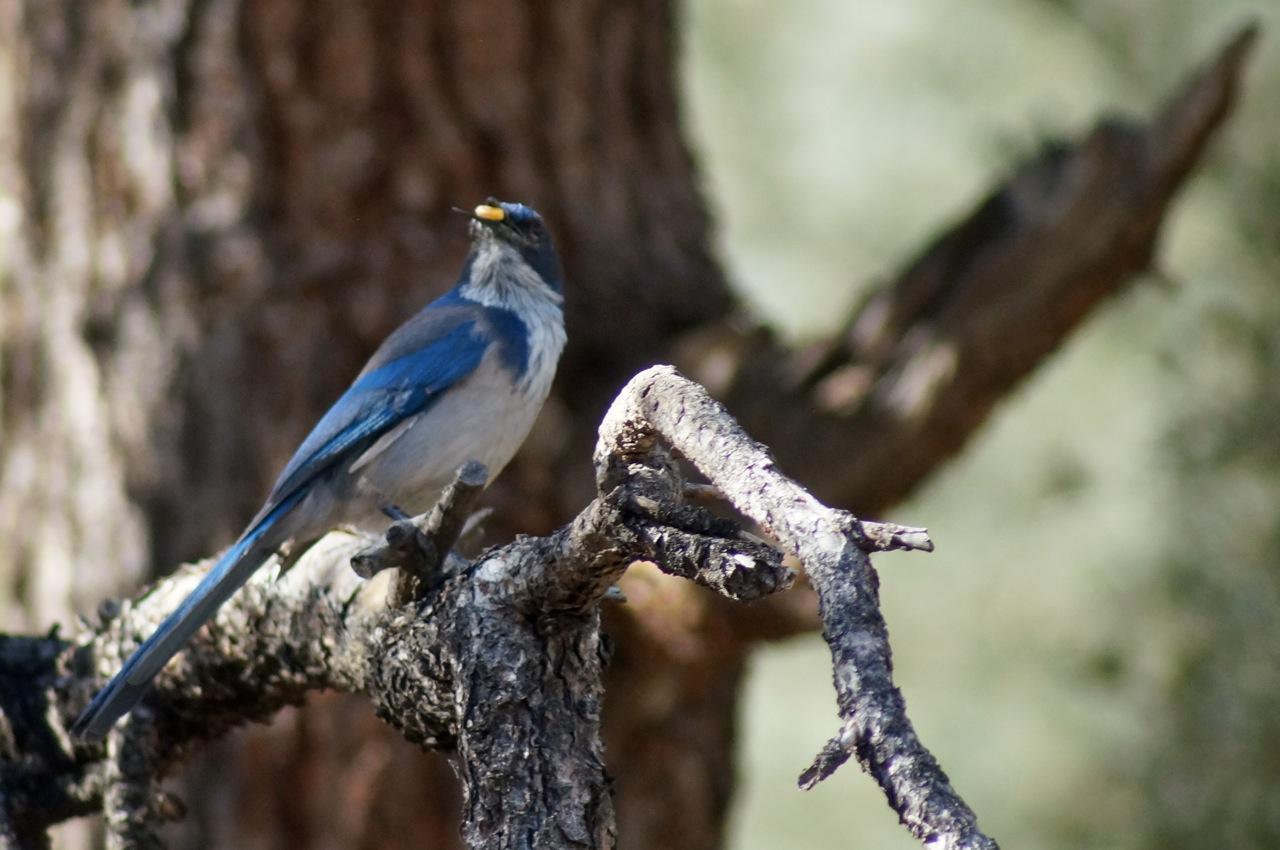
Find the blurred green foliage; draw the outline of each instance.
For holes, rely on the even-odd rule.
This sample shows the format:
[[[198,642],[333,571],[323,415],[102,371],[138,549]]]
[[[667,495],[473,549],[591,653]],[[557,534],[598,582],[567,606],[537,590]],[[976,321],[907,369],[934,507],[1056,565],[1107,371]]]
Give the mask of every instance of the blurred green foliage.
[[[1046,138],[1075,138],[1105,109],[1147,113],[1246,16],[1257,15],[1265,26],[1240,109],[1163,233],[1159,278],[1141,283],[1107,307],[1000,409],[972,447],[891,518],[930,526],[940,551],[930,556],[890,555],[878,559],[897,672],[918,729],[993,835],[1009,848],[1280,848],[1280,3],[1224,0],[904,0],[879,4],[821,0],[689,0],[684,8],[686,107],[719,219],[724,257],[749,302],[791,336],[829,332],[865,288],[884,280]],[[873,786],[851,766],[812,793],[796,791],[794,779],[836,726],[826,651],[815,639],[778,648],[761,657],[749,686],[733,846],[739,850],[915,847]]]

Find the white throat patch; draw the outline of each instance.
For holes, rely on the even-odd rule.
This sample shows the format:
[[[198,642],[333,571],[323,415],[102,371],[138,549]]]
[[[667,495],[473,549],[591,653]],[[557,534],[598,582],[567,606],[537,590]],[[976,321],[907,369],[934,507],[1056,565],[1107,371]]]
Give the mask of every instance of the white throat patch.
[[[494,237],[483,240],[477,251],[470,270],[470,280],[460,291],[464,297],[487,306],[504,308],[519,313],[521,307],[533,301],[548,301],[558,306],[563,303],[563,296],[550,286],[524,259],[514,247]]]
[[[469,280],[458,292],[464,298],[490,307],[509,310],[522,320],[527,330],[529,347],[527,364],[519,383],[520,390],[540,403],[549,391],[558,361],[566,340],[562,310],[563,296],[553,288],[529,265],[515,248],[496,238],[482,240],[471,266]]]

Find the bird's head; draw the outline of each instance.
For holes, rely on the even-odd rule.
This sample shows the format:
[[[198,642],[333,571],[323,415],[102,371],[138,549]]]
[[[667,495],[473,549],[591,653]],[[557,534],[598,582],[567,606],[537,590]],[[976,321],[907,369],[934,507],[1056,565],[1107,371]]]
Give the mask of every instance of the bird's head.
[[[471,219],[472,259],[484,258],[486,265],[495,261],[513,261],[518,257],[558,294],[562,289],[560,264],[549,233],[540,215],[532,208],[521,203],[500,201],[490,198],[470,211],[459,210]]]

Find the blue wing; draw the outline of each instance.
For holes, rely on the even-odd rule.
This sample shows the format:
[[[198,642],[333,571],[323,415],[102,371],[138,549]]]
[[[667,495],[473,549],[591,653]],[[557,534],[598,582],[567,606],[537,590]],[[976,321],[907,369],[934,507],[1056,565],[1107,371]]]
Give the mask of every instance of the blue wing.
[[[345,459],[357,457],[380,437],[408,417],[425,412],[444,392],[476,369],[489,344],[477,331],[484,320],[481,306],[457,301],[451,303],[435,302],[389,336],[351,386],[315,426],[283,470],[254,524],[307,484]]]

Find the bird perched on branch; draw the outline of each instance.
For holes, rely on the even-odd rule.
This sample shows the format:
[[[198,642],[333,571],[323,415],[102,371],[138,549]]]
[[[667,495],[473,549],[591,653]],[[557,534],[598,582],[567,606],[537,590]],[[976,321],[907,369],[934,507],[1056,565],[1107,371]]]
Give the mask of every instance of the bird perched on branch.
[[[397,517],[430,509],[461,464],[475,459],[497,476],[524,440],[549,390],[565,340],[560,263],[541,217],[529,206],[490,199],[469,213],[472,244],[456,286],[397,329],[383,343],[348,389],[319,421],[284,469],[258,514],[179,608],[139,647],[75,722],[72,734],[85,741],[101,740],[120,717],[131,709],[163,666],[259,566],[286,544],[297,550],[342,524],[374,530],[385,523],[384,514]]]

